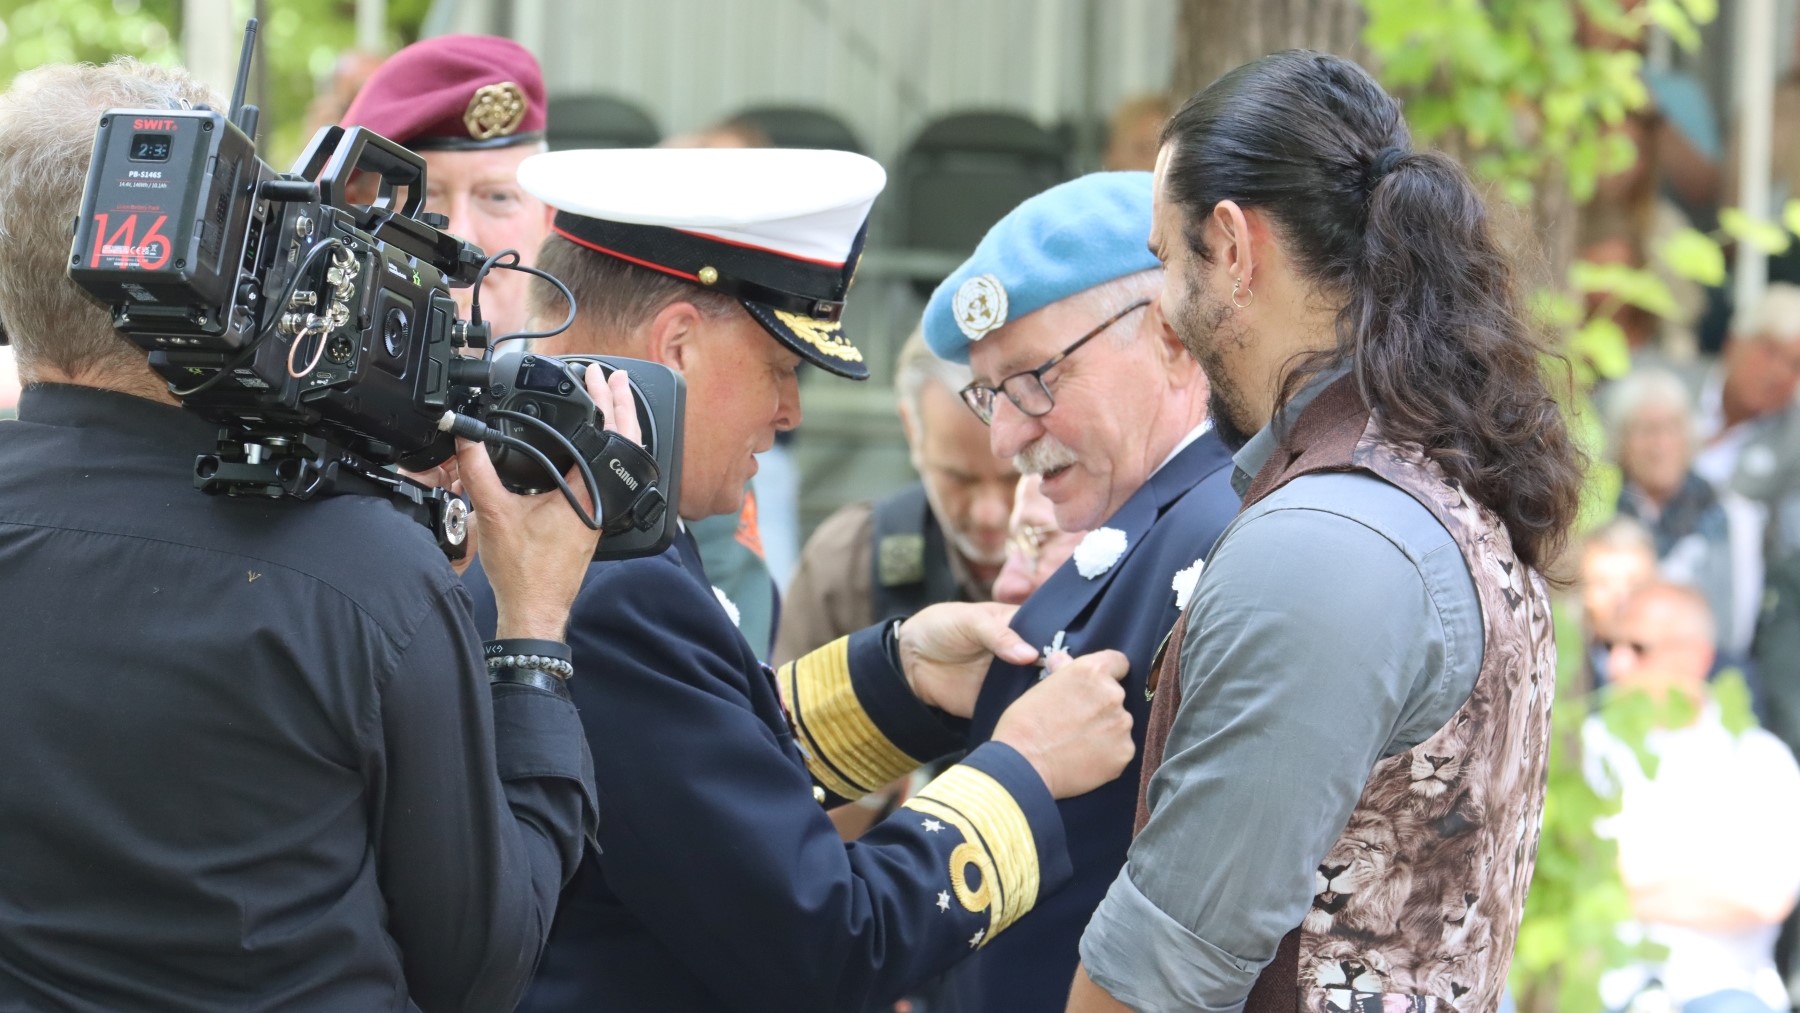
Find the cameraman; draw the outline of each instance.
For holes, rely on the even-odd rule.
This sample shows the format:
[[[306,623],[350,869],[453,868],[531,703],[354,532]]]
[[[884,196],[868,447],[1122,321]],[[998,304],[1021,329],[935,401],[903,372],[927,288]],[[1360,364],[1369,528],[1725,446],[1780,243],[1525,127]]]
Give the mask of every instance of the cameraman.
[[[0,678],[7,704],[0,712],[0,1008],[96,1010],[510,1010],[538,959],[559,891],[597,826],[591,762],[566,688],[486,678],[468,597],[427,531],[381,498],[342,494],[308,502],[201,496],[192,485],[194,455],[214,449],[217,428],[178,406],[140,352],[66,276],[66,261],[97,122],[105,109],[220,104],[185,72],[120,60],[106,66],[47,66],[20,76],[0,101],[0,301],[26,383],[18,420],[0,423]],[[507,494],[480,448],[465,447],[458,464],[482,511],[487,569],[499,591],[501,636],[559,641],[594,537],[560,498]],[[615,389],[589,380],[597,404],[611,416]]]

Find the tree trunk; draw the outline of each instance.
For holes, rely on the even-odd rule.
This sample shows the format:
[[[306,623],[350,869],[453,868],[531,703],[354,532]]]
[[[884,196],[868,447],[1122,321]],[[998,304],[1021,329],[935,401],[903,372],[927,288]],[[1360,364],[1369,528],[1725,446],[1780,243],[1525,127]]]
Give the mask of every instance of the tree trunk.
[[[1179,19],[1181,46],[1177,54],[1171,90],[1178,100],[1197,92],[1226,71],[1262,55],[1290,48],[1309,48],[1340,54],[1367,65],[1367,52],[1360,39],[1365,15],[1359,0],[1181,0]]]

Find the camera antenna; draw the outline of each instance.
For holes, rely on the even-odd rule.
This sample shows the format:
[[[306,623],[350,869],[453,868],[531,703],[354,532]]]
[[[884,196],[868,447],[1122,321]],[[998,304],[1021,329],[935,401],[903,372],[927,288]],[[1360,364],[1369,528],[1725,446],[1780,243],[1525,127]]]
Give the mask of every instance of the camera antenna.
[[[234,90],[232,96],[229,117],[245,135],[254,141],[260,113],[257,106],[244,104],[246,99],[252,62],[255,50],[258,21],[253,17],[247,21]]]

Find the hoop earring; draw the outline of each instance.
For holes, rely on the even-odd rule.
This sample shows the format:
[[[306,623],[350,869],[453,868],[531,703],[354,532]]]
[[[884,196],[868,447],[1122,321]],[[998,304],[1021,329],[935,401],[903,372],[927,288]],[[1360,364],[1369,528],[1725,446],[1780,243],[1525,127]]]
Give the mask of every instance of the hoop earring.
[[[1241,278],[1235,278],[1233,286],[1231,300],[1234,307],[1241,310],[1249,307],[1254,302],[1254,294],[1253,290],[1242,288]],[[1239,303],[1238,298],[1240,291],[1249,297],[1244,301]]]

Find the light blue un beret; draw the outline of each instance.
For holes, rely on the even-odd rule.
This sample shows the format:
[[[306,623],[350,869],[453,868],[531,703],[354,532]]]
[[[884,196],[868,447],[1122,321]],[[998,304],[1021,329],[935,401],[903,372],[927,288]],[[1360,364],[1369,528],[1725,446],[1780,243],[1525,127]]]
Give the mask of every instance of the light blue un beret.
[[[944,359],[967,364],[970,343],[1012,320],[1107,281],[1160,266],[1147,247],[1151,221],[1152,176],[1146,172],[1105,172],[1087,175],[1056,186],[1023,202],[990,229],[969,259],[939,285],[928,302],[923,321],[924,340],[934,354]]]

